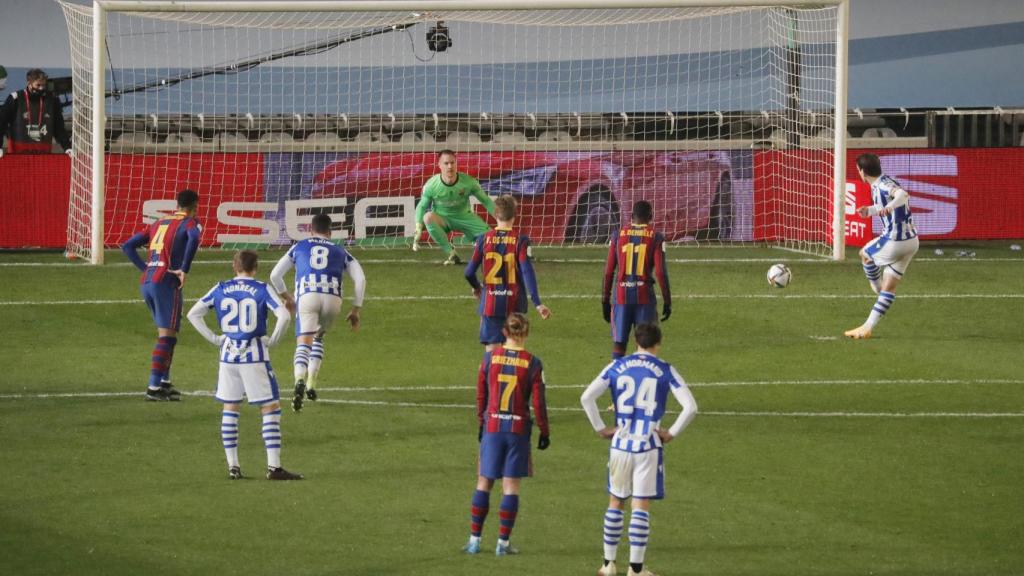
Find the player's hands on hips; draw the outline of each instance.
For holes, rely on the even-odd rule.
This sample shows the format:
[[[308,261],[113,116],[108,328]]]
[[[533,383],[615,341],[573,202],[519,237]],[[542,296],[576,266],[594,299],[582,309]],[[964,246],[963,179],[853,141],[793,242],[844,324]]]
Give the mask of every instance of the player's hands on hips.
[[[674,436],[666,430],[658,428],[656,432],[664,445],[670,442],[674,439]]]
[[[546,450],[550,445],[550,437],[547,435],[541,435],[538,440],[537,448],[540,450]]]
[[[472,292],[475,298],[478,300],[481,298],[482,293],[482,289],[480,288],[473,288]]]
[[[541,305],[536,306],[536,309],[541,318],[545,320],[550,317],[551,313],[550,309],[545,305],[541,304]]]
[[[598,432],[598,435],[602,438],[606,439],[610,439],[614,437],[616,431],[616,427],[611,426],[607,426]]]
[[[611,322],[611,306],[610,302],[602,301],[602,310],[603,318],[607,324]]]
[[[183,288],[186,280],[187,275],[184,271],[180,270],[169,270],[168,272],[178,278],[179,282],[179,289]]]
[[[660,320],[663,322],[668,320],[672,313],[672,308],[671,304],[664,304],[663,307],[663,312],[662,316]]]
[[[360,326],[360,307],[353,307],[347,316],[346,319],[349,323],[353,331],[358,331]]]
[[[226,339],[227,338],[225,335],[221,334],[216,336],[216,341],[215,345],[219,347],[221,347]]]
[[[271,347],[270,337],[266,335],[260,337],[260,339],[266,349]]]

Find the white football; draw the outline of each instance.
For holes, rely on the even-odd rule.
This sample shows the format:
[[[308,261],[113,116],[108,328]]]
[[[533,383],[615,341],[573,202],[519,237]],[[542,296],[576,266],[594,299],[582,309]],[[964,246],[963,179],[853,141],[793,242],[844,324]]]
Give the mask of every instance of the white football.
[[[790,270],[786,265],[779,263],[774,265],[768,270],[767,277],[768,283],[775,288],[785,288],[790,283],[792,275]]]

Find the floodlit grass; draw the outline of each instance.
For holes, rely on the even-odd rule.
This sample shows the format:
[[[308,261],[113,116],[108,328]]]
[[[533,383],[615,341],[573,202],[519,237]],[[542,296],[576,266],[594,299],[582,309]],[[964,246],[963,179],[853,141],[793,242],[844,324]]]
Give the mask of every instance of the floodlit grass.
[[[307,475],[303,482],[273,483],[261,479],[265,463],[257,408],[242,409],[240,453],[246,481],[229,482],[219,438],[219,405],[209,397],[216,380],[216,352],[185,323],[175,357],[173,380],[188,395],[180,405],[142,401],[155,331],[137,292],[137,272],[112,251],[104,268],[70,264],[56,254],[1,254],[0,384],[0,574],[473,574],[519,572],[534,575],[592,574],[600,564],[606,448],[577,406],[582,389],[607,362],[611,344],[598,305],[604,250],[537,248],[540,289],[554,316],[543,322],[534,314],[529,348],[544,360],[552,410],[552,447],[533,454],[536,477],[525,481],[514,540],[522,556],[494,558],[498,495],[485,529],[485,554],[469,558],[459,552],[468,532],[477,447],[472,407],[478,358],[476,307],[460,270],[441,266],[439,253],[357,249],[369,283],[360,333],[338,326],[327,338],[321,402],[282,417],[284,465]],[[924,246],[872,340],[853,343],[840,335],[865,319],[873,300],[855,257],[839,263],[772,249],[669,249],[675,315],[666,323],[663,353],[691,383],[702,413],[666,453],[666,499],[653,505],[648,565],[659,574],[949,574],[1018,574],[1024,564],[1024,486],[1024,363],[1024,259],[1004,242],[967,246],[977,257],[936,256]],[[230,274],[230,252],[202,251],[184,290],[190,302]],[[795,274],[786,290],[769,289],[764,273],[773,261],[786,262]],[[285,396],[290,388],[292,342],[274,350],[274,362]],[[282,252],[261,252],[262,280]],[[625,573],[626,542],[620,548],[620,572]]]

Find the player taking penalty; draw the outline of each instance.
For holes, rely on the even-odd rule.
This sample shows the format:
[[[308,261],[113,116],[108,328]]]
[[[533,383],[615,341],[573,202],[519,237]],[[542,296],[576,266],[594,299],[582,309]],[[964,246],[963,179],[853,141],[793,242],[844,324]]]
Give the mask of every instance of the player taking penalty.
[[[458,172],[455,151],[446,149],[438,153],[438,163],[440,173],[430,178],[424,186],[422,196],[416,207],[415,217],[416,225],[412,248],[416,252],[420,247],[419,240],[424,227],[446,255],[444,265],[455,265],[463,263],[447,238],[449,233],[458,231],[470,239],[474,239],[491,229],[473,210],[470,203],[471,196],[477,198],[485,207],[488,213],[494,214],[495,205],[493,200],[486,194],[476,179],[466,174]]]
[[[536,448],[544,451],[550,444],[542,361],[524,348],[529,332],[529,322],[523,314],[514,313],[508,317],[503,329],[506,342],[485,354],[478,373],[477,394],[477,414],[479,426],[479,477],[471,502],[471,536],[463,549],[468,554],[479,554],[482,530],[489,510],[490,492],[496,479],[502,479],[502,497],[500,507],[500,524],[496,555],[501,556],[519,553],[510,544],[510,537],[517,517],[521,478],[532,475],[530,437],[534,421],[541,432]],[[533,419],[530,413],[531,403],[533,407]]]
[[[487,232],[477,238],[473,255],[465,270],[465,277],[472,287],[474,295],[480,300],[480,341],[489,352],[505,341],[503,329],[506,320],[512,312],[527,313],[527,291],[541,319],[548,319],[551,313],[547,306],[541,303],[535,274],[531,261],[530,240],[513,229],[516,212],[516,201],[511,195],[502,195],[496,200],[494,214],[498,224],[496,229]],[[485,284],[481,285],[476,275],[477,270],[482,264]]]

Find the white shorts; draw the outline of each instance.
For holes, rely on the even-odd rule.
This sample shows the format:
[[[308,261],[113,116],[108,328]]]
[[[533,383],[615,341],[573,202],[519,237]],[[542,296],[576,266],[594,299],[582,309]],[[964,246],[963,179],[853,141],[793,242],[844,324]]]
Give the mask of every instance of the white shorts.
[[[333,294],[307,293],[300,296],[297,303],[296,335],[322,334],[327,331],[341,312],[342,302],[341,298]]]
[[[215,398],[224,403],[240,403],[245,396],[251,404],[265,404],[279,399],[279,392],[276,377],[269,362],[255,363],[242,363],[236,364],[220,362],[219,377]]]
[[[887,266],[901,277],[905,274],[907,268],[919,248],[919,241],[918,237],[900,241],[892,240],[884,236],[880,236],[868,243],[862,250],[870,257],[877,266],[883,267]]]
[[[635,497],[653,499],[660,499],[664,497],[664,479],[663,448],[659,448],[645,452],[634,453],[611,449],[608,465],[608,493],[620,499]]]

